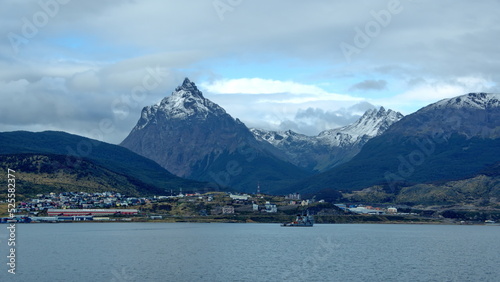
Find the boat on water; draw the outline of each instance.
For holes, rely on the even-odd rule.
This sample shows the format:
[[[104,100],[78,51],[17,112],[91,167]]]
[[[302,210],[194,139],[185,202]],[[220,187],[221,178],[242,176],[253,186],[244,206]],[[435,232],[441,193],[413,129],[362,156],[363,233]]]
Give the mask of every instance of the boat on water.
[[[500,226],[500,223],[498,223],[492,220],[485,220],[485,225],[496,226]]]
[[[288,223],[284,223],[280,225],[283,227],[312,227],[314,224],[314,217],[307,212],[307,214],[302,214],[297,215],[296,220],[292,222]]]

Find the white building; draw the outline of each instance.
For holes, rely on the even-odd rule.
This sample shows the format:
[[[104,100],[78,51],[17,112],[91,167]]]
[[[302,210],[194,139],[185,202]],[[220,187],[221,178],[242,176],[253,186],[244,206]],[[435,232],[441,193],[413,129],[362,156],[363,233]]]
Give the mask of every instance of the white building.
[[[397,208],[393,207],[389,207],[387,210],[388,213],[393,214],[397,213],[398,212]]]
[[[286,196],[285,195],[285,199],[296,200],[301,200],[301,195],[298,193],[292,193],[294,194],[290,194]]]
[[[269,203],[271,202],[266,202],[265,209],[266,207],[266,212],[271,213],[276,213],[277,211],[277,206],[274,204]]]
[[[348,210],[355,213],[360,214],[373,214],[377,215],[380,214],[384,214],[384,212],[380,210],[367,209],[366,207],[357,207],[355,208],[349,208]]]
[[[250,196],[246,194],[240,195],[231,194],[229,195],[232,200],[242,200],[247,201]]]
[[[223,207],[222,208],[222,213],[225,214],[234,214],[234,207],[232,206],[225,206]]]

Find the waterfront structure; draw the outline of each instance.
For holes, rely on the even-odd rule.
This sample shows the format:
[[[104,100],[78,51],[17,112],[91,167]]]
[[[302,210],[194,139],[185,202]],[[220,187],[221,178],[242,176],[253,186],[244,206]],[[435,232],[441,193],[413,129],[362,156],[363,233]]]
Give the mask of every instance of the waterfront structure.
[[[385,214],[384,211],[381,210],[371,209],[367,207],[366,207],[358,206],[360,207],[353,208],[349,208],[348,210],[354,213],[359,214],[363,214],[378,215]]]
[[[113,215],[136,215],[139,211],[136,209],[48,209],[47,212],[48,216],[79,216],[88,215],[92,216]]]

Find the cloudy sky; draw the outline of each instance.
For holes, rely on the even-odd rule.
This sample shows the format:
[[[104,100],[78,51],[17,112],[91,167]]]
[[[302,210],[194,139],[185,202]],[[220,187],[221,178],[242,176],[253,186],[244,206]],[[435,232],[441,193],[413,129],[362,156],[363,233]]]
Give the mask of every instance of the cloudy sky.
[[[142,107],[159,102],[187,77],[197,84],[206,97],[221,105],[234,117],[239,118],[249,126],[270,129],[291,129],[308,134],[315,134],[322,130],[347,124],[370,107],[381,106],[409,114],[428,104],[441,99],[478,91],[499,92],[500,72],[500,0],[473,1],[459,0],[379,0],[336,1],[326,0],[307,1],[291,0],[196,0],[86,1],[56,0],[26,1],[4,0],[0,12],[0,29],[4,39],[0,41],[0,131],[27,130],[34,131],[61,130],[114,143],[121,142],[138,120]]]

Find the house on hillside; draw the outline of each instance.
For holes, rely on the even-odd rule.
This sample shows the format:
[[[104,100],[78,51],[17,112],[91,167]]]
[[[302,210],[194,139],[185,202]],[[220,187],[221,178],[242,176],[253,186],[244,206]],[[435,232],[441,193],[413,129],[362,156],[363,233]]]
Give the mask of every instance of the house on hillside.
[[[277,206],[274,204],[269,203],[271,202],[266,202],[265,207],[265,211],[269,213],[276,213],[277,211]]]
[[[222,208],[222,213],[225,214],[234,214],[234,207],[232,206],[225,206],[223,207]]]

